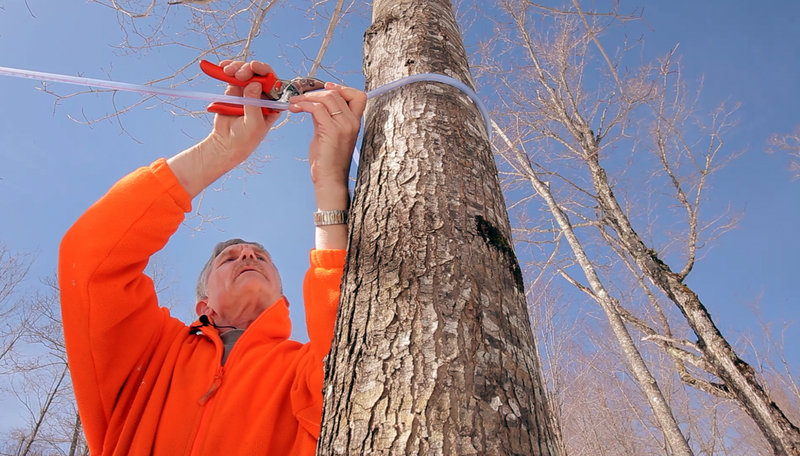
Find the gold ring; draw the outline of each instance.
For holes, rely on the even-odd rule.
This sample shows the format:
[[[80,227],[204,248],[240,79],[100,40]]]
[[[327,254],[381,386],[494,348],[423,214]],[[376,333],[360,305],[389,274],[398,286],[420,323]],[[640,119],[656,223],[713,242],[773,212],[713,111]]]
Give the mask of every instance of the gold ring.
[[[338,111],[330,113],[330,116],[334,116],[342,113],[344,111]]]

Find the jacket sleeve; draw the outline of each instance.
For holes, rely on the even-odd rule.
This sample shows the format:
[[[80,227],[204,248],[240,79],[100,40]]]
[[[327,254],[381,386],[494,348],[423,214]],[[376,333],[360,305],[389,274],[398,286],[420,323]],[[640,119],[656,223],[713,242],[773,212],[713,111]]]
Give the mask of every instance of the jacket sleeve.
[[[303,349],[303,358],[298,366],[300,370],[292,392],[292,401],[296,417],[300,423],[315,439],[319,437],[323,398],[322,393],[324,377],[324,358],[329,354],[333,337],[335,321],[340,297],[340,289],[346,254],[345,250],[315,250],[310,253],[310,268],[306,274],[303,286],[306,320],[310,342]]]
[[[140,168],[119,181],[68,230],[61,243],[59,262],[59,278],[66,347],[77,401],[89,444],[93,452],[99,453],[114,408],[122,389],[132,372],[148,360],[148,351],[152,351],[158,335],[169,319],[168,312],[158,307],[153,283],[143,272],[151,255],[163,247],[191,208],[191,199],[171,172],[163,158],[146,167]]]

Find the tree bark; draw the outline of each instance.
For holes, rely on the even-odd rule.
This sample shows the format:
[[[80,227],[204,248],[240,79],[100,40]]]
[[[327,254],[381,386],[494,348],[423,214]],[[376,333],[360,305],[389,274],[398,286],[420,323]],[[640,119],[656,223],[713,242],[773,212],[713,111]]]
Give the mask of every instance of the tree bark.
[[[548,408],[528,315],[521,272],[510,241],[510,227],[483,119],[469,98],[455,88],[436,83],[415,83],[371,101],[368,107],[358,180],[351,212],[350,243],[336,333],[326,371],[325,406],[318,454],[493,454],[556,455],[562,453]],[[409,74],[437,72],[471,83],[466,56],[449,0],[374,0],[373,23],[366,33],[364,70],[370,90]]]

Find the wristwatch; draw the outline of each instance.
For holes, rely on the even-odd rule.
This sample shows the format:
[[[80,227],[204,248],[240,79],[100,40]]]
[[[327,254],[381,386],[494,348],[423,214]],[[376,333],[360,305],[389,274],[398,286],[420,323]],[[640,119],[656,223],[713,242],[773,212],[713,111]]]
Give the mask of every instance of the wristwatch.
[[[325,211],[317,210],[314,214],[314,222],[316,226],[323,226],[341,224],[347,224],[347,220],[348,210],[329,210]]]

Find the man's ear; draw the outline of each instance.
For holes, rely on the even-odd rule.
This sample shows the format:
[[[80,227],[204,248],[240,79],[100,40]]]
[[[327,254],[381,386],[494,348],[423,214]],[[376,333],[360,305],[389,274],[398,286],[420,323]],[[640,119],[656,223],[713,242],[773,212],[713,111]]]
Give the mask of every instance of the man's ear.
[[[208,306],[207,299],[203,299],[203,300],[198,301],[196,305],[196,313],[198,317],[202,315],[207,314],[206,315],[212,311],[210,307]]]

